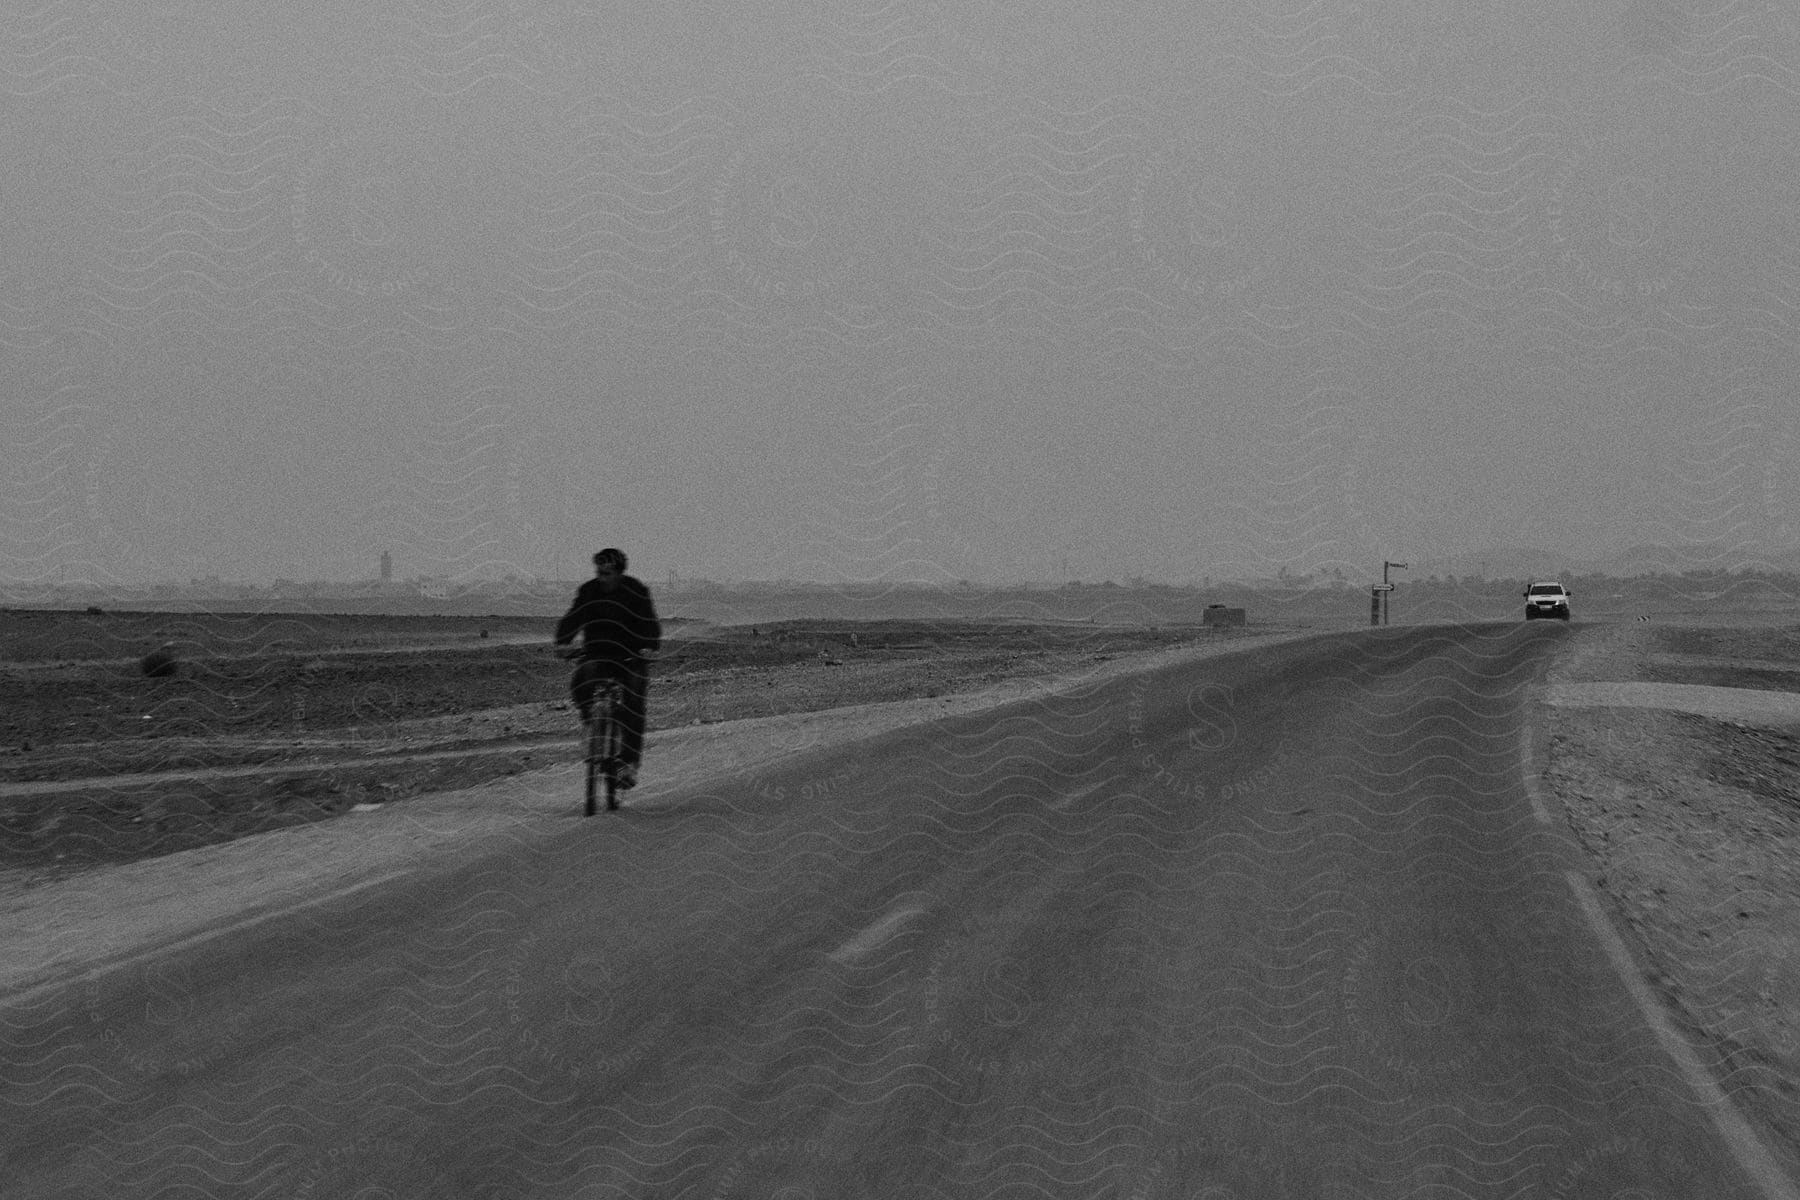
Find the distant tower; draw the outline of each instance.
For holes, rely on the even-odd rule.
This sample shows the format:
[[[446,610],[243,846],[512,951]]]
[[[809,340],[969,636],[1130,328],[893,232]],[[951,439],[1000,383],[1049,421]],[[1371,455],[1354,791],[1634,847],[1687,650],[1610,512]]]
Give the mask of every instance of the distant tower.
[[[392,583],[392,563],[391,554],[384,550],[380,556],[379,574],[381,583]]]

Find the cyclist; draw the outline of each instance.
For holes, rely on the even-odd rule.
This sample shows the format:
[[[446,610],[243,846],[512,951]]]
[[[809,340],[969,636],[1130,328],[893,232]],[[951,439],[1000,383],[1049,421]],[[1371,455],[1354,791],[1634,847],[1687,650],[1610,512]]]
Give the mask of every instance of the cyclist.
[[[581,584],[569,610],[556,625],[554,644],[567,647],[579,632],[584,639],[570,683],[571,693],[584,725],[589,721],[595,692],[602,678],[616,678],[623,684],[620,708],[622,765],[618,780],[620,787],[633,787],[642,755],[648,680],[647,662],[661,647],[661,627],[647,586],[638,579],[625,573],[628,559],[622,550],[609,547],[594,554],[595,577]]]

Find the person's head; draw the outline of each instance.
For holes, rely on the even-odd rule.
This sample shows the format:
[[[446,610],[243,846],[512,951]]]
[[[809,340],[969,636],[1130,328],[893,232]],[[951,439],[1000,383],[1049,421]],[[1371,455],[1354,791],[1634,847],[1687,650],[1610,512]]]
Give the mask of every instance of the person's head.
[[[609,547],[598,552],[593,557],[595,568],[595,576],[604,590],[610,591],[617,587],[627,567],[627,557],[623,551],[616,548]]]

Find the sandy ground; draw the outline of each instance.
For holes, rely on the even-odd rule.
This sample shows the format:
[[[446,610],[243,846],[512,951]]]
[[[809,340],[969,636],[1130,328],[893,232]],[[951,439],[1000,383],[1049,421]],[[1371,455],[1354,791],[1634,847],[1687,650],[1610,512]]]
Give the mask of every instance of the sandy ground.
[[[71,868],[144,859],[338,817],[363,805],[404,801],[425,793],[460,790],[567,761],[578,752],[578,730],[566,693],[570,667],[538,628],[533,638],[479,621],[463,623],[464,654],[445,660],[447,620],[397,625],[352,616],[268,626],[252,614],[208,614],[190,629],[182,669],[154,680],[104,657],[129,637],[162,636],[176,627],[115,632],[102,644],[81,615],[48,613],[7,629],[11,650],[78,664],[59,675],[7,660],[0,673],[0,868]],[[1147,626],[836,620],[710,630],[690,621],[674,626],[652,670],[648,718],[652,730],[942,696],[1010,680],[1045,677],[1111,658],[1281,631]]]
[[[1546,702],[1558,707],[1647,708],[1695,714],[1722,721],[1790,728],[1800,727],[1800,693],[1764,691],[1760,689],[1646,682],[1583,681],[1551,684],[1546,691]]]
[[[0,995],[48,986],[148,954],[224,925],[245,924],[425,867],[434,857],[477,846],[483,839],[544,836],[565,820],[582,820],[580,768],[569,763],[459,791],[429,794],[324,821],[128,863],[80,869],[0,871]],[[966,691],[932,697],[682,727],[651,734],[646,742],[646,778],[627,800],[631,809],[653,807],[670,794],[716,781],[749,787],[755,771],[789,757],[943,717],[955,716],[1143,670],[1317,636],[1309,631],[1237,637],[1224,643],[1118,656],[1081,670],[1044,677],[1000,680]]]
[[[1569,826],[1593,864],[1592,878],[1648,976],[1690,1039],[1710,1049],[1726,1093],[1781,1144],[1800,1147],[1800,693],[1768,688],[1773,666],[1790,673],[1800,659],[1780,656],[1793,644],[1787,629],[1720,631],[1605,625],[1578,627],[1546,678],[1548,750],[1542,778],[1565,807]],[[1672,653],[1667,647],[1698,637],[1721,642],[1707,655]],[[1720,686],[1734,678],[1757,687]]]

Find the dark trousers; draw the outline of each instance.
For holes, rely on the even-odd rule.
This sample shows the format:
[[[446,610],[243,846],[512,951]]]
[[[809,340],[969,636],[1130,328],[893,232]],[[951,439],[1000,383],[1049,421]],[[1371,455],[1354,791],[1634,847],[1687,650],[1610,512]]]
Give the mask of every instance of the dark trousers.
[[[570,680],[571,693],[578,710],[585,715],[591,708],[597,687],[603,678],[619,678],[623,684],[621,700],[618,710],[622,736],[621,755],[624,761],[635,766],[641,762],[646,717],[648,672],[643,666],[629,666],[594,660],[583,660],[577,666]]]

